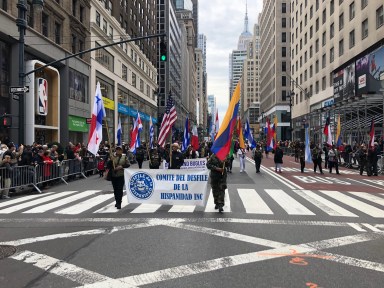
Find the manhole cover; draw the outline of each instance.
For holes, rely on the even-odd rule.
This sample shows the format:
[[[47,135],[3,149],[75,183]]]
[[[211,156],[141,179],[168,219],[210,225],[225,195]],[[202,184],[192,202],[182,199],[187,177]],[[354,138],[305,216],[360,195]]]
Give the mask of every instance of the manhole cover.
[[[16,253],[17,250],[16,247],[7,245],[0,245],[0,259],[3,259],[8,257]]]

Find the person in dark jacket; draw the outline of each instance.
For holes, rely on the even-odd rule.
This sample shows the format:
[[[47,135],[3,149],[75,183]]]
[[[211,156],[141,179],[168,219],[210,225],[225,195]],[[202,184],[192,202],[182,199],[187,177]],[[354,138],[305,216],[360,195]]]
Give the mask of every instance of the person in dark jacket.
[[[2,163],[0,167],[3,168],[0,172],[3,190],[2,188],[2,193],[1,198],[4,199],[8,199],[10,198],[8,194],[9,194],[9,189],[11,186],[11,177],[13,169],[11,165],[11,156],[9,155],[5,155],[2,161]]]
[[[279,144],[277,142],[274,155],[275,171],[280,173],[282,172],[283,156],[284,154],[282,149],[281,149]]]
[[[157,147],[152,148],[149,153],[150,155],[149,168],[152,169],[159,169],[160,165],[161,165],[162,159],[160,153],[158,153],[158,151]]]
[[[227,176],[226,165],[228,165],[228,162],[221,161],[215,154],[212,154],[208,160],[206,165],[209,170],[211,170],[210,175],[212,192],[214,200],[215,208],[219,210],[221,214],[224,210],[223,208],[225,203],[224,202],[225,190],[227,187]]]
[[[260,168],[263,157],[263,153],[260,145],[258,145],[253,149],[252,154],[253,152],[253,158],[255,162],[256,173],[260,173]]]
[[[171,158],[168,154],[165,162],[169,163],[168,169],[180,169],[181,167],[184,163],[184,155],[179,150],[178,151],[179,147],[178,143],[173,143],[172,145],[172,149]]]
[[[144,147],[142,143],[140,146],[136,148],[136,153],[135,151],[136,156],[136,160],[138,163],[139,169],[142,169],[142,164],[144,160],[146,152],[145,148]]]
[[[321,174],[324,174],[322,170],[322,159],[321,157],[322,151],[317,143],[312,150],[312,160],[314,164],[314,173],[316,173],[317,167],[318,167]]]

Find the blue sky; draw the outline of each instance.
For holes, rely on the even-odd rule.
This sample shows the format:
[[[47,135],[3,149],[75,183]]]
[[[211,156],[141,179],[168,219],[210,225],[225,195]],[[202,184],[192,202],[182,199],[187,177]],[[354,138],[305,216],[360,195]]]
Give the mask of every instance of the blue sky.
[[[244,29],[244,23],[246,0],[199,0],[199,34],[205,34],[207,38],[207,63],[208,85],[208,95],[212,94],[216,96],[216,100],[219,111],[219,117],[220,123],[223,118],[227,109],[229,100],[229,55],[233,49],[237,49],[238,38]],[[253,35],[253,26],[257,22],[258,16],[262,9],[262,0],[248,0],[248,14],[249,24],[248,29]]]

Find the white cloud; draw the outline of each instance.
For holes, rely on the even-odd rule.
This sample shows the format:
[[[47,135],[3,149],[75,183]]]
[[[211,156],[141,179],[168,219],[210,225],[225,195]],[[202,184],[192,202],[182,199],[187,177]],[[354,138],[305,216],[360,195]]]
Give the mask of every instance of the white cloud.
[[[207,55],[208,95],[212,94],[216,96],[217,105],[219,110],[219,120],[222,120],[228,107],[229,95],[229,55],[233,49],[237,49],[237,43],[240,35],[244,29],[244,21],[246,0],[237,1],[229,0],[201,0],[199,3],[199,33],[207,36]],[[248,16],[249,22],[248,29],[253,34],[253,27],[257,22],[258,15],[262,9],[262,4],[263,0],[248,0]]]

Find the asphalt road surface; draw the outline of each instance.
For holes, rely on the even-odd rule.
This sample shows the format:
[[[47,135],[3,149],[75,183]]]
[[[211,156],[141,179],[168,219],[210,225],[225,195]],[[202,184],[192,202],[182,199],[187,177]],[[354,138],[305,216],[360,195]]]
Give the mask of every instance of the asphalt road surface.
[[[323,174],[313,172],[312,165],[308,164],[305,173],[300,173],[299,166],[293,158],[284,156],[283,173],[275,173],[272,159],[263,159],[261,173],[256,174],[252,160],[248,159],[246,173],[240,173],[238,160],[234,161],[233,173],[228,175],[228,188],[224,213],[220,215],[214,208],[211,194],[205,207],[138,204],[128,204],[125,196],[121,211],[115,208],[111,184],[97,175],[45,189],[42,194],[31,194],[19,195],[0,202],[0,247],[4,253],[14,248],[14,254],[0,260],[0,287],[204,287],[384,287],[384,176],[360,176],[356,170],[341,168],[340,175],[332,174],[325,170]]]

